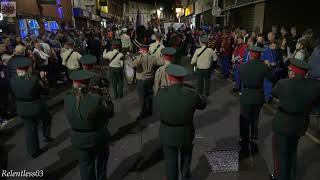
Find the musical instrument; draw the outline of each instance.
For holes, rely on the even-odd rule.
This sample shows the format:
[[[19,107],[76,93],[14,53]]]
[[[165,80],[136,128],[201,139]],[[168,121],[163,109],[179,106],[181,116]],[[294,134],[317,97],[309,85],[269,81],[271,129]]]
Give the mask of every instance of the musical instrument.
[[[126,81],[128,85],[131,85],[136,83],[136,69],[130,67],[129,64],[130,62],[135,60],[136,58],[131,55],[127,55],[124,61],[123,69],[123,73]]]

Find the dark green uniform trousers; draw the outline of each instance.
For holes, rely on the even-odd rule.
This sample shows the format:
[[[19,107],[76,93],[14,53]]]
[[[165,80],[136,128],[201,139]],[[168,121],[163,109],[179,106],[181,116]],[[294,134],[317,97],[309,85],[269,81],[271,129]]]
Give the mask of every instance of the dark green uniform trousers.
[[[192,151],[193,147],[191,146],[181,147],[167,146],[163,146],[164,151],[164,155],[166,168],[166,174],[167,180],[178,180],[179,178],[179,165],[178,160],[180,154],[180,173],[181,171],[182,180],[186,180],[190,178],[191,174],[190,169],[192,155]]]
[[[109,74],[112,87],[114,95],[114,96],[116,99],[124,97],[123,96],[123,89],[124,83],[123,76],[123,72],[122,68],[116,68],[110,67],[109,70]]]
[[[299,137],[297,136],[286,136],[278,134],[274,134],[273,137],[273,145],[274,167],[274,171],[275,175],[277,178],[277,180],[296,180],[296,175],[297,153],[297,148]]]
[[[107,169],[107,165],[108,157],[109,153],[108,148],[96,147],[92,148],[82,149],[76,148],[76,155],[79,162],[80,170],[81,180],[106,180],[107,178],[107,172],[106,174]]]
[[[258,104],[240,104],[240,137],[244,145],[249,145],[250,139],[250,135],[253,136],[258,136],[258,125],[259,115],[262,105]]]
[[[33,157],[37,156],[37,155],[40,151],[39,143],[38,128],[37,129],[38,123],[38,117],[21,117],[21,119],[24,123],[25,134],[26,140],[27,151],[29,155],[30,155]],[[51,131],[50,133],[51,127],[51,118],[49,117],[45,118],[44,116],[43,118],[41,118],[43,130],[43,137],[50,137]]]
[[[138,80],[137,89],[139,98],[140,106],[141,104],[141,109],[140,116],[143,117],[147,117],[152,115],[153,111],[153,80]]]
[[[210,69],[197,69],[198,81],[198,89],[197,89],[199,94],[202,95],[209,95],[210,91]]]

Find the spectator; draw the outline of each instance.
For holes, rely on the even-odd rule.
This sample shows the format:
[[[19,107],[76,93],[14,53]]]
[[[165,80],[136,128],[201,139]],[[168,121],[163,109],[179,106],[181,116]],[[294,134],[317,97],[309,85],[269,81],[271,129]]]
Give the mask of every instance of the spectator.
[[[288,38],[288,41],[287,42],[290,49],[290,52],[293,53],[294,53],[296,49],[296,45],[299,38],[298,34],[297,33],[296,27],[292,26],[294,27],[291,27],[291,29],[290,33],[291,33]]]
[[[284,37],[285,38],[287,39],[288,37],[288,33],[286,27],[282,26],[280,32],[280,36],[281,34],[280,39],[281,41]]]
[[[16,75],[16,68],[15,64],[18,64],[15,62],[19,60],[18,59],[22,56],[24,57],[26,53],[26,49],[25,47],[21,45],[17,45],[14,51],[14,54],[10,60],[8,61],[7,66],[9,79],[10,79]]]
[[[123,28],[122,30],[122,34],[120,36],[122,48],[122,53],[125,55],[132,50],[132,46],[130,37],[131,36],[127,35],[127,28]]]
[[[257,43],[257,39],[253,37],[249,38],[246,44],[247,44],[247,48],[244,54],[243,61],[243,63],[245,63],[249,61],[250,59],[250,55],[249,51],[250,53],[249,47],[250,47],[256,44]]]
[[[313,30],[311,29],[307,29],[304,33],[302,37],[302,38],[306,39],[305,46],[305,50],[306,48],[307,52],[312,52],[315,46],[316,42],[314,36]]]
[[[279,51],[280,60],[279,64],[282,69],[281,78],[286,78],[288,73],[289,60],[292,56],[290,49],[290,48],[287,44],[287,38],[282,38],[281,42],[280,40]]]
[[[88,47],[88,52],[93,55],[96,56],[97,60],[97,64],[100,64],[101,50],[101,43],[99,35],[99,33],[94,33],[96,34],[90,33],[89,37],[88,38],[88,45],[87,49]]]
[[[308,73],[310,78],[313,79],[320,80],[320,38],[318,38],[316,47],[315,47],[313,52],[310,57],[309,62],[309,73]]]
[[[307,54],[306,43],[306,39],[302,38],[301,38],[297,41],[296,48],[296,49],[292,56],[293,58],[298,59],[303,61],[307,61]]]
[[[16,46],[20,44],[21,45],[25,46],[25,45],[22,41],[20,37],[21,36],[17,36],[15,39],[15,44],[14,45]]]
[[[0,58],[1,56],[0,63],[0,102],[0,128],[6,125],[8,118],[8,103],[9,85],[9,80],[8,71],[6,66],[4,62],[3,64],[3,59],[2,59],[5,48],[0,48]]]
[[[239,72],[239,68],[240,64],[242,64],[243,57],[244,57],[247,46],[244,41],[245,38],[241,37],[243,36],[238,36],[237,40],[237,44],[234,51],[232,61],[234,64],[234,73],[235,81],[233,89],[235,91],[240,91],[241,85]]]
[[[263,48],[265,47],[264,44],[264,39],[263,34],[258,34],[257,39],[256,46]]]
[[[267,45],[270,45],[271,42],[275,42],[276,41],[275,34],[274,32],[269,32],[268,35],[268,40]]]
[[[220,56],[221,56],[222,69],[222,73],[224,78],[228,78],[230,73],[230,61],[232,57],[234,41],[230,30],[227,26],[223,31],[221,38],[221,47],[220,52],[221,52]]]
[[[279,29],[277,25],[273,25],[272,27],[272,31],[270,32],[273,32],[274,36],[274,37],[277,41],[280,37],[280,34]]]
[[[44,48],[41,46],[40,41],[37,41],[34,45],[33,55],[35,58],[35,62],[36,70],[48,72],[47,71],[48,62],[49,58],[49,54],[48,54],[44,52]],[[45,47],[48,48],[50,49],[50,47]],[[46,51],[48,51],[47,48]]]
[[[246,30],[242,28],[241,30],[240,28],[240,32],[239,32],[241,37],[243,38],[243,43],[246,43],[249,37],[249,35]]]
[[[271,41],[269,47],[265,48],[265,50],[262,55],[261,59],[271,68],[272,68],[273,74],[276,74],[277,69],[276,69],[279,62],[279,56],[277,50],[277,44],[274,40],[272,43]],[[265,101],[266,103],[270,103],[272,99],[271,98],[271,93],[273,85],[273,84],[270,80],[266,79],[264,81],[264,89]]]

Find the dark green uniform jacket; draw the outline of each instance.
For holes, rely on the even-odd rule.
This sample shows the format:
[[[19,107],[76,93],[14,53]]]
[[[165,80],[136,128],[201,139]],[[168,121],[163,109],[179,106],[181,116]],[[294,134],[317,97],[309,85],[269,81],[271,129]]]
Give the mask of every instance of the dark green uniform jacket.
[[[109,87],[109,85],[108,74],[106,70],[102,68],[95,68],[96,69],[92,70],[92,72],[97,74],[96,75],[94,78],[90,79],[90,86],[108,87]]]
[[[275,116],[273,123],[273,131],[279,134],[291,136],[300,136],[304,135],[308,125],[308,121],[305,117],[309,116],[309,113],[313,104],[319,100],[320,87],[317,81],[305,79],[304,77],[298,75],[291,79],[286,79],[279,81],[274,89],[273,88],[272,94],[274,97],[278,97],[280,101],[280,107],[278,111]]]
[[[163,88],[157,93],[156,100],[157,110],[160,114],[161,125],[160,128],[160,140],[164,145],[171,146],[177,146],[179,147],[192,145],[192,143],[194,136],[194,130],[193,119],[194,113],[196,109],[204,109],[206,106],[206,104],[196,92],[196,91],[189,88],[183,87],[183,85],[175,85],[167,88]]]
[[[263,82],[265,77],[266,77],[271,80],[275,80],[272,74],[267,65],[266,65],[262,62],[258,60],[250,60],[249,62],[244,64],[240,65],[239,69],[240,73],[240,78],[243,84],[243,87],[242,94],[240,97],[240,103],[245,104],[264,104]]]
[[[77,94],[75,89],[65,97],[65,109],[67,117],[71,126],[72,131],[71,140],[72,144],[77,148],[89,148],[106,145],[107,140],[107,126],[109,118],[112,116],[113,112],[110,112],[104,100],[101,96],[94,94],[82,94],[79,103],[77,107]]]
[[[17,102],[17,112],[20,117],[30,117],[39,116],[43,114],[48,112],[46,104],[40,99],[40,95],[44,93],[44,88],[42,87],[38,77],[30,75],[25,75],[27,76],[17,76],[12,78],[11,81],[11,89],[14,94],[15,97]]]

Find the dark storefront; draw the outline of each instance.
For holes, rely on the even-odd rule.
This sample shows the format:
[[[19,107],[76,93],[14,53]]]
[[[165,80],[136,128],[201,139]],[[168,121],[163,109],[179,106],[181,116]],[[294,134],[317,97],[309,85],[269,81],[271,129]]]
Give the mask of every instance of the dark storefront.
[[[318,20],[319,16],[318,12],[319,10],[318,1],[312,0],[306,0],[297,2],[290,0],[271,0],[266,2],[265,18],[264,25],[264,30],[269,32],[273,24],[277,25],[296,26],[299,32],[303,32],[306,28],[311,28],[317,32],[320,32],[320,24]]]
[[[254,9],[255,5],[250,5],[241,8],[233,9],[230,11],[229,24],[234,26],[235,27],[241,27],[246,29],[247,31],[252,32],[254,29]]]
[[[77,28],[81,27],[86,28],[88,27],[88,20],[90,16],[89,12],[86,11],[80,8],[73,8],[73,13],[75,20],[75,27]]]

